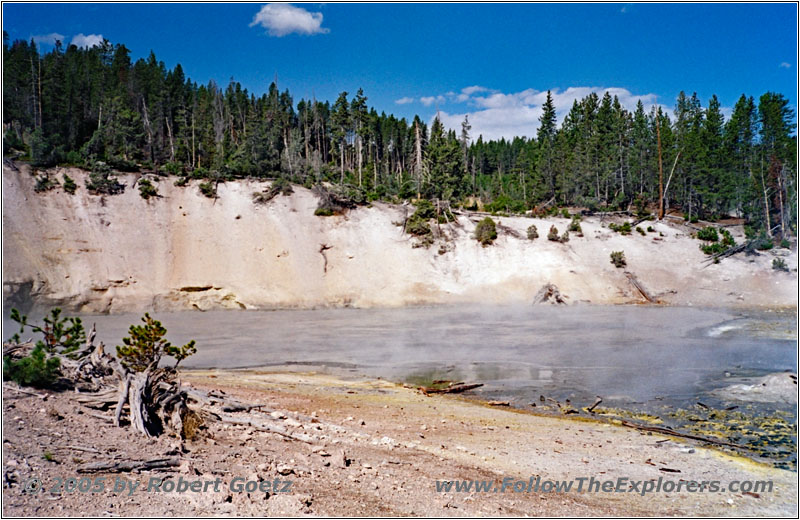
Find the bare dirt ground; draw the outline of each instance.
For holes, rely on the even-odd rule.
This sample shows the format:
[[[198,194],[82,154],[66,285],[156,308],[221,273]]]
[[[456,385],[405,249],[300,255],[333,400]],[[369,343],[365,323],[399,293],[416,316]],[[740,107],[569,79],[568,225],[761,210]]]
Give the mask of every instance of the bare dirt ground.
[[[3,384],[3,514],[7,516],[147,516],[202,515],[469,516],[704,516],[797,516],[797,474],[664,437],[592,421],[537,416],[446,396],[425,396],[414,390],[379,380],[344,380],[322,375],[249,371],[184,371],[182,380],[195,388],[220,391],[245,402],[262,406],[237,415],[280,424],[301,441],[239,425],[208,423],[193,442],[165,436],[149,439],[112,424],[98,413],[75,404],[73,393],[33,392]],[[773,480],[773,491],[708,493],[662,492],[641,496],[635,493],[436,492],[436,480],[487,480],[500,485],[505,477],[527,481],[532,476],[556,480],[577,478],[691,481],[718,480],[725,487],[735,480]],[[134,493],[50,493],[55,477],[104,477],[142,482]],[[179,456],[181,465],[172,469],[122,473],[77,473],[80,467],[99,461],[145,460]],[[220,492],[175,494],[144,491],[150,478],[223,480]],[[237,475],[248,480],[292,481],[291,492],[234,492],[227,487]],[[33,477],[40,478],[46,490],[29,495],[23,489]]]

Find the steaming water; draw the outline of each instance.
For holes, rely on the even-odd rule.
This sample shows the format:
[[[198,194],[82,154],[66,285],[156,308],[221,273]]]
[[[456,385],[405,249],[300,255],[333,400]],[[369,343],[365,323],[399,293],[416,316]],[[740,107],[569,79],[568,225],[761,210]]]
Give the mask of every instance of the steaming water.
[[[530,306],[496,307],[488,306],[420,307],[396,309],[361,309],[155,313],[169,331],[168,337],[175,345],[195,338],[199,351],[184,364],[188,368],[273,367],[277,369],[313,370],[343,375],[381,377],[392,380],[426,384],[435,379],[485,383],[473,394],[483,398],[510,400],[513,406],[528,408],[543,395],[579,407],[591,405],[597,395],[604,397],[603,405],[663,413],[664,407],[687,408],[701,400],[706,404],[718,404],[709,393],[715,389],[773,372],[797,371],[796,324],[794,313],[670,307],[588,306]],[[138,322],[140,315],[84,316],[87,326],[96,321],[99,338],[110,346],[119,344],[129,325]],[[761,404],[759,411],[792,410],[791,405]],[[4,320],[4,338],[16,330]]]

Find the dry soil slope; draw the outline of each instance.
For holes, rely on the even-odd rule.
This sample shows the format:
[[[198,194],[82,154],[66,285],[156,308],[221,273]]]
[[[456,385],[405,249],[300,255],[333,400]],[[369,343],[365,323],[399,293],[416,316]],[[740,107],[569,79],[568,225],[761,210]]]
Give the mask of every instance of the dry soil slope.
[[[447,252],[440,252],[440,242],[428,249],[411,247],[414,241],[394,223],[402,221],[408,208],[380,203],[335,217],[315,217],[316,197],[308,190],[296,186],[294,195],[278,197],[263,207],[252,203],[252,193],[268,187],[268,182],[242,181],[220,184],[216,201],[201,195],[194,181],[185,187],[175,187],[171,178],[158,182],[159,199],[143,200],[134,185],[137,175],[124,175],[125,193],[102,197],[87,193],[85,171],[56,169],[58,179],[66,172],[77,181],[78,191],[72,196],[59,189],[40,194],[33,192],[34,179],[27,165],[3,165],[3,270],[4,304],[20,304],[30,296],[44,305],[56,303],[85,311],[104,312],[138,311],[143,309],[312,307],[349,305],[360,307],[437,303],[530,301],[545,283],[555,283],[571,302],[618,303],[640,301],[622,271],[609,263],[609,252],[624,249],[630,269],[652,293],[662,293],[666,303],[708,305],[797,305],[797,273],[775,273],[771,268],[773,254],[784,255],[791,269],[797,267],[796,252],[778,251],[752,258],[741,256],[704,268],[697,241],[688,237],[689,229],[664,223],[652,224],[664,237],[614,234],[597,219],[582,222],[584,237],[573,236],[566,245],[545,240],[551,223],[564,231],[568,219],[499,218],[503,225],[519,232],[520,239],[503,230],[493,246],[482,248],[471,236],[479,216],[459,216],[458,225],[442,226],[450,240]],[[536,223],[541,238],[532,242],[524,238],[528,225]],[[328,264],[319,250],[324,244]]]

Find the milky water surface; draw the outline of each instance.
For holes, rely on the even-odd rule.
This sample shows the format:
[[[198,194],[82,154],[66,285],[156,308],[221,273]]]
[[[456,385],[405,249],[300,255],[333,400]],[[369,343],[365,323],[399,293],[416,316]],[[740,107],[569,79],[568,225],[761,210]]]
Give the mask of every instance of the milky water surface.
[[[507,398],[519,403],[530,402],[541,395],[591,404],[597,394],[614,404],[645,403],[654,400],[691,401],[713,389],[744,378],[788,370],[796,372],[796,325],[794,314],[683,307],[614,306],[477,306],[473,305],[379,309],[335,309],[311,310],[178,312],[153,314],[168,328],[168,338],[178,345],[195,338],[199,351],[184,363],[191,368],[233,368],[293,365],[305,369],[409,381],[448,379],[485,383],[479,393]],[[139,321],[141,314],[83,316],[87,326],[97,323],[98,337],[110,346],[119,344],[129,325]],[[5,337],[15,330],[5,319]]]

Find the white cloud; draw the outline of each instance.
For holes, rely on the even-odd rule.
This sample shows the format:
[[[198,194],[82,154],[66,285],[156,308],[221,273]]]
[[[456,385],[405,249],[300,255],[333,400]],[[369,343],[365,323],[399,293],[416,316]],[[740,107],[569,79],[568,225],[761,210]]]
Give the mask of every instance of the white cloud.
[[[71,44],[80,47],[90,48],[92,47],[101,45],[103,41],[103,36],[100,34],[94,34],[84,35],[83,33],[79,33],[72,38]]]
[[[427,107],[435,103],[439,104],[443,104],[447,101],[444,95],[439,95],[437,96],[429,96],[420,98],[420,102]]]
[[[309,35],[329,33],[329,29],[321,27],[323,20],[323,15],[319,12],[310,12],[302,8],[293,6],[289,4],[265,4],[254,17],[249,27],[259,25],[268,30],[269,36],[281,37],[293,33]]]
[[[782,62],[780,65],[781,68],[791,68],[791,64],[787,62]]]
[[[394,103],[401,105],[407,104],[411,103],[415,101],[415,99],[411,97],[403,97],[394,101],[396,102]]]
[[[508,94],[481,87],[466,87],[456,99],[466,96],[463,100],[477,110],[457,113],[440,112],[440,117],[445,127],[459,131],[466,114],[472,126],[471,134],[474,140],[481,134],[485,140],[504,138],[508,139],[518,136],[534,137],[538,127],[543,105],[548,92],[530,89]],[[581,100],[594,91],[601,99],[607,91],[612,97],[617,96],[622,106],[631,111],[635,110],[637,102],[641,100],[647,110],[658,101],[655,94],[636,95],[624,88],[570,87],[563,91],[552,89],[551,93],[558,120],[562,121],[576,100]],[[443,96],[421,98],[426,107]]]
[[[454,98],[458,102],[464,102],[468,100],[473,94],[481,92],[489,92],[490,89],[480,86],[477,85],[473,86],[466,87],[461,90],[460,94],[456,96],[454,93],[450,92],[448,93],[448,97]]]
[[[35,35],[31,37],[35,43],[40,44],[55,45],[55,41],[60,41],[63,43],[65,40],[65,36],[61,34],[55,32],[45,35]]]

